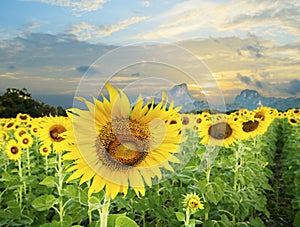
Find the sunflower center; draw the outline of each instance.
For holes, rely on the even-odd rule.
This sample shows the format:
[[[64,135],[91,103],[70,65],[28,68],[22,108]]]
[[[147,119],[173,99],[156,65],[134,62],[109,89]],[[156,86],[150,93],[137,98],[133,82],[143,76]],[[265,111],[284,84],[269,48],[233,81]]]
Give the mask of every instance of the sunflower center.
[[[18,134],[20,137],[25,134],[26,134],[26,131],[25,130],[21,130]]]
[[[12,146],[10,150],[11,152],[11,153],[15,155],[15,153],[16,155],[19,151],[18,147],[14,146],[13,147]]]
[[[229,124],[225,123],[226,122],[223,122],[215,124],[211,126],[210,125],[209,131],[209,135],[215,139],[220,140],[226,139],[232,135],[233,131]]]
[[[257,128],[259,124],[259,122],[255,120],[256,121],[248,121],[243,123],[243,127],[242,128],[244,132],[251,132],[257,129]]]
[[[126,165],[132,166],[133,165],[139,161],[139,159],[141,159],[143,155],[142,152],[137,151],[138,147],[137,146],[134,142],[128,142],[126,141],[121,143],[116,140],[111,145],[109,150],[108,151],[111,157],[115,160]]]
[[[50,128],[49,133],[50,131],[50,136],[52,140],[52,141],[56,142],[60,142],[64,140],[65,139],[60,136],[59,135],[59,134],[64,132],[67,131],[62,125],[54,125]]]
[[[197,199],[190,199],[190,201],[188,203],[188,207],[191,209],[195,208],[199,206],[199,203]]]
[[[9,129],[10,128],[15,124],[12,122],[10,122],[6,127]]]
[[[25,145],[29,143],[29,139],[28,138],[24,138],[22,141],[24,145],[25,143]]]
[[[189,118],[185,116],[184,116],[182,120],[182,124],[184,125],[188,125],[189,123]]]
[[[117,167],[126,168],[130,166],[136,166],[144,160],[148,153],[150,147],[149,143],[149,139],[151,134],[148,125],[140,123],[136,121],[131,121],[127,119],[114,119],[112,123],[109,123],[100,130],[98,137],[96,141],[96,147],[98,156],[102,163],[110,167]]]
[[[45,153],[49,152],[47,151],[49,150],[45,147],[41,150]]]
[[[20,115],[20,119],[22,120],[26,120],[27,119],[27,115]]]
[[[254,117],[257,118],[261,119],[263,122],[265,118],[265,115],[263,113],[259,112],[257,113],[256,113]]]

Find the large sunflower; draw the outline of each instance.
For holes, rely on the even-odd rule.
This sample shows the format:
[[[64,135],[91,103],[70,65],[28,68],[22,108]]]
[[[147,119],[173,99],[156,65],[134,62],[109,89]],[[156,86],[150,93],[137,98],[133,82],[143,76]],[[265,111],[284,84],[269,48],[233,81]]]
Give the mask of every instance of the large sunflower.
[[[22,152],[21,148],[18,144],[14,139],[12,139],[8,141],[5,146],[5,151],[9,159],[14,160],[19,160],[17,159],[21,158]]]
[[[225,114],[215,114],[210,116],[210,118],[203,118],[206,120],[201,122],[199,132],[199,136],[201,139],[201,143],[204,144],[211,146],[223,146],[227,148],[231,145],[237,142],[237,139],[242,135],[241,126],[241,125],[236,122],[234,118]]]
[[[73,165],[68,171],[76,170],[67,181],[82,177],[80,183],[93,179],[88,194],[97,193],[105,187],[107,197],[114,198],[120,192],[126,194],[129,186],[133,188],[137,194],[145,195],[145,183],[151,187],[152,183],[152,178],[156,176],[161,180],[162,174],[160,168],[163,167],[172,171],[173,169],[168,162],[180,162],[173,154],[178,150],[181,139],[181,120],[178,112],[179,108],[174,108],[173,102],[167,107],[167,99],[164,94],[161,102],[156,105],[152,102],[144,104],[141,95],[136,103],[132,108],[127,97],[122,90],[113,88],[110,84],[106,84],[109,95],[109,100],[102,95],[103,102],[94,98],[94,104],[82,98],[89,110],[70,109],[68,114],[73,118],[73,123],[74,133],[78,149],[75,147],[68,154],[64,155],[64,159],[70,160],[74,160]]]
[[[43,144],[47,146],[53,145],[53,151],[60,153],[65,150],[69,147],[69,141],[64,138],[63,134],[73,129],[72,128],[71,121],[66,117],[54,116],[56,117],[50,116],[48,117],[44,117],[41,122],[40,125],[39,131],[37,131],[37,134],[39,138],[42,143]]]

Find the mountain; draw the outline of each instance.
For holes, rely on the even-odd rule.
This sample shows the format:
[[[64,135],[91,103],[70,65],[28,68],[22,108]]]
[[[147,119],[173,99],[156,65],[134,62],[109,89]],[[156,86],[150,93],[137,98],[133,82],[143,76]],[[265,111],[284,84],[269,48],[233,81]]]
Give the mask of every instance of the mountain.
[[[246,108],[250,110],[253,110],[260,106],[266,106],[270,107],[275,108],[281,111],[284,111],[290,108],[300,108],[300,98],[295,97],[291,97],[284,99],[285,98],[265,97],[261,95],[256,91],[247,89],[241,92],[235,99],[234,103],[230,104],[226,104],[226,111],[228,112],[240,109]],[[209,106],[207,102],[203,101],[195,100],[189,93],[187,85],[184,83],[179,85],[174,86],[171,90],[167,91],[167,93],[169,100],[174,100],[175,106],[182,106],[181,112],[200,112],[204,110],[208,110],[212,108],[217,111],[224,111],[224,106],[212,106],[214,107]]]
[[[251,110],[255,109],[259,106],[261,105],[270,107],[275,108],[281,111],[284,111],[290,108],[300,108],[300,98],[292,97],[286,98],[264,97],[260,95],[257,91],[253,90],[250,90],[246,89],[248,90],[243,90],[235,99],[234,103],[242,106],[246,108]]]

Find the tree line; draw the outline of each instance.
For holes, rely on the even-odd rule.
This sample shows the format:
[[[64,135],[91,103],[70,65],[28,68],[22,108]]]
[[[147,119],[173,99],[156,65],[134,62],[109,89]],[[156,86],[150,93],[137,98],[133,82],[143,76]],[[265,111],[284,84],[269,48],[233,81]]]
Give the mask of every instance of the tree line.
[[[25,88],[21,89],[12,88],[8,88],[4,94],[0,96],[0,118],[6,118],[15,117],[19,113],[24,113],[28,114],[33,117],[41,117],[49,115],[53,115],[66,116],[66,112],[61,106],[55,107],[51,106],[40,101],[34,100],[29,92]]]

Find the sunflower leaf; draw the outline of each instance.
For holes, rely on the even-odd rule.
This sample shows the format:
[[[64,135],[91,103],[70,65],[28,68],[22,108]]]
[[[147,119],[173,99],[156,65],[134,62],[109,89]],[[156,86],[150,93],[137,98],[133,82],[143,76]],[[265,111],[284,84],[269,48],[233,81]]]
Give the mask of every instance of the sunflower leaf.
[[[36,210],[41,211],[49,210],[52,206],[58,202],[56,198],[52,195],[43,195],[35,199],[32,203],[32,205]]]
[[[182,222],[185,221],[185,217],[184,213],[180,212],[177,212],[175,213],[177,220]]]
[[[54,187],[55,185],[55,180],[53,176],[48,176],[42,180],[39,184],[44,185],[48,187]]]

